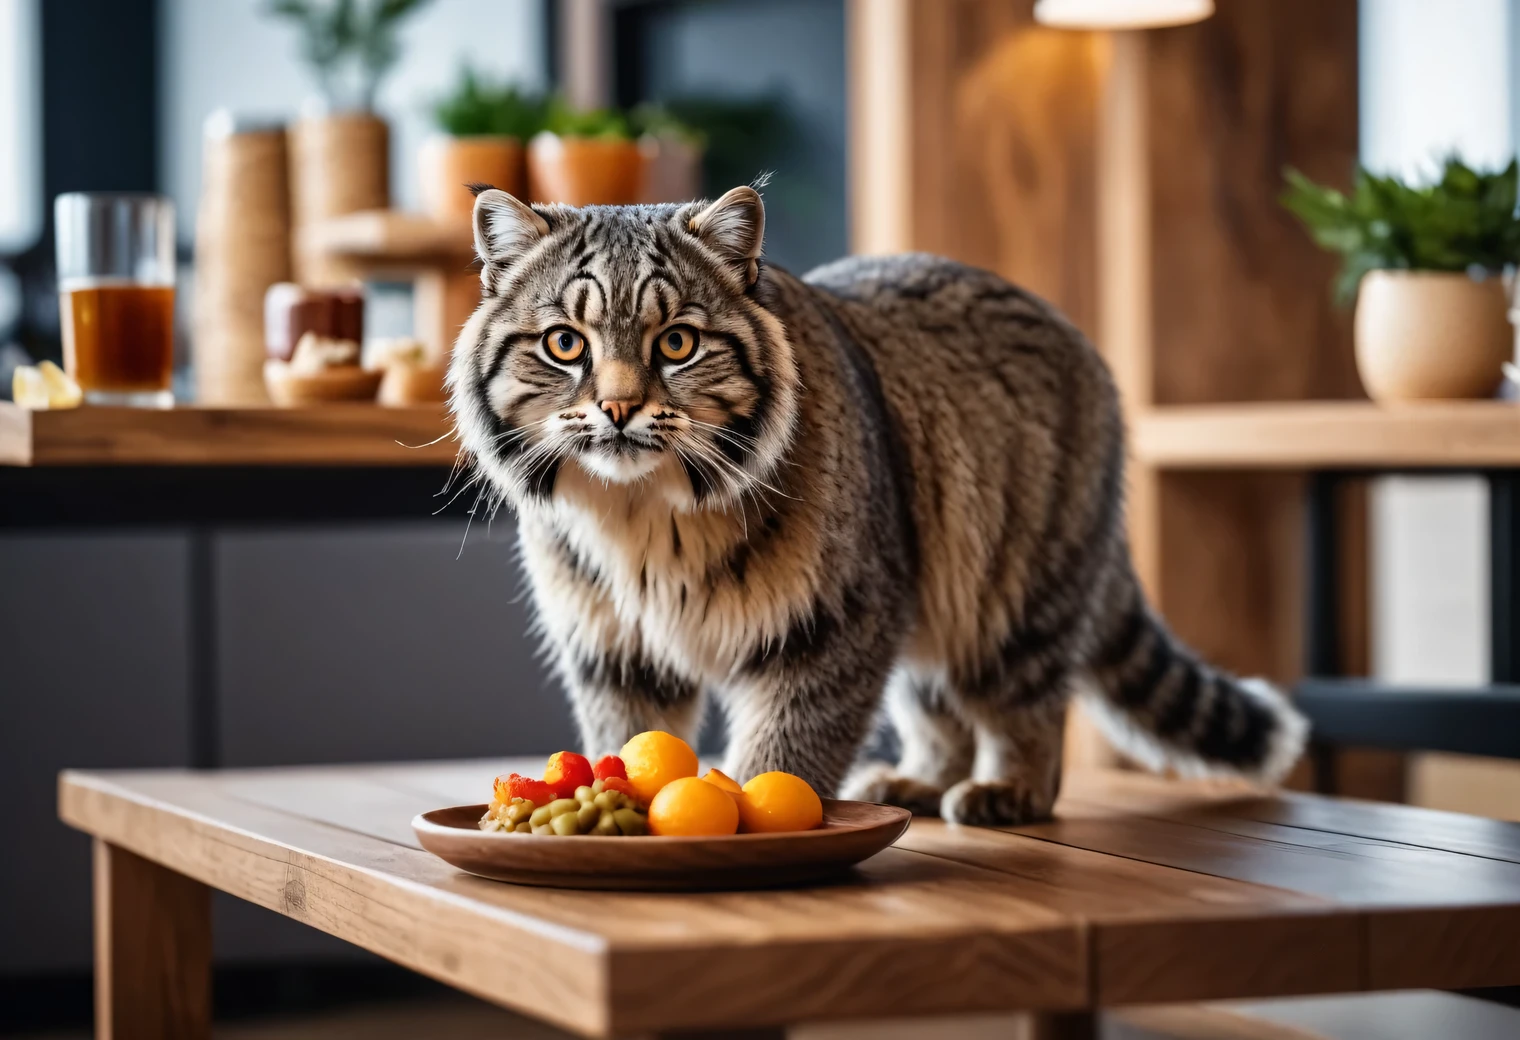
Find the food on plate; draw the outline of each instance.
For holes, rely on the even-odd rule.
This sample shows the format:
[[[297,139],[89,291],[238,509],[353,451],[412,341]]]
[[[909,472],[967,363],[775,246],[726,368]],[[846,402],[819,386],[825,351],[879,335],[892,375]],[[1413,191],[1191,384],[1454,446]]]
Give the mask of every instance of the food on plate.
[[[738,804],[743,830],[750,833],[811,830],[822,823],[823,810],[820,798],[806,781],[789,773],[774,771],[758,775],[744,784]]]
[[[627,780],[627,771],[623,761],[619,756],[608,754],[598,760],[593,767],[593,774],[596,779],[607,779],[612,776]]]
[[[36,366],[19,365],[14,370],[12,380],[13,401],[19,406],[31,410],[65,409],[77,407],[82,401],[82,392],[77,382],[52,361],[44,360]]]
[[[509,803],[515,799],[530,801],[537,805],[547,804],[558,796],[553,788],[545,781],[523,776],[515,772],[497,777],[494,787],[497,802]]]
[[[739,823],[739,808],[734,798],[726,791],[698,777],[690,776],[674,780],[661,788],[649,805],[648,820],[650,833],[660,836],[722,836],[735,834]]]
[[[683,739],[662,731],[649,731],[631,738],[623,747],[619,756],[624,764],[628,781],[632,784],[638,798],[646,804],[650,803],[664,786],[678,779],[698,776],[698,756]]]
[[[814,790],[799,776],[777,771],[760,774],[742,786],[716,767],[699,777],[697,755],[684,740],[663,731],[649,731],[628,740],[620,755],[605,755],[592,765],[585,756],[565,750],[549,756],[542,780],[512,772],[495,778],[492,801],[479,822],[481,830],[556,836],[726,836],[741,832],[768,833],[814,829],[822,824],[822,802]]]
[[[542,784],[545,801],[539,801],[517,796],[502,798],[504,791],[512,789],[509,781],[505,789],[498,778],[497,795],[478,824],[481,830],[523,834],[566,836],[587,835],[610,836],[634,836],[648,833],[647,817],[629,794],[606,788],[601,780],[577,788],[569,798],[557,798],[548,785],[540,781],[527,781]],[[526,780],[514,774],[510,775],[518,780]]]
[[[572,798],[580,787],[589,787],[595,779],[591,765],[585,757],[574,752],[562,751],[549,756],[543,779],[554,791],[559,798]]]
[[[737,782],[721,771],[716,768],[710,768],[708,772],[701,778],[705,781],[726,791],[731,795],[737,797],[742,793],[742,788]]]

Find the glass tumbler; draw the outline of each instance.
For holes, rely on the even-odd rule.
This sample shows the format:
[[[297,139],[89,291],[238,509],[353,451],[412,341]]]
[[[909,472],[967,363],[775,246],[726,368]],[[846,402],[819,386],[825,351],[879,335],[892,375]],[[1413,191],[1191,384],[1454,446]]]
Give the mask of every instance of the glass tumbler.
[[[79,384],[88,403],[145,407],[171,407],[174,336],[175,224],[172,201],[157,195],[87,193],[66,193],[54,201],[59,293],[66,370]]]

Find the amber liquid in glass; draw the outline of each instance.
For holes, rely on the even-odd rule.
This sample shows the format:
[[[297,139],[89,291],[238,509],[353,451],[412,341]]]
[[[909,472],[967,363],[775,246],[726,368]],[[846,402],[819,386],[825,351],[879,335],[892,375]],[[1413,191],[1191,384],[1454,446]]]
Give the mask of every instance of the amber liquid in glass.
[[[59,292],[66,368],[85,392],[127,393],[167,391],[171,385],[173,363],[174,287],[104,282],[72,287]]]

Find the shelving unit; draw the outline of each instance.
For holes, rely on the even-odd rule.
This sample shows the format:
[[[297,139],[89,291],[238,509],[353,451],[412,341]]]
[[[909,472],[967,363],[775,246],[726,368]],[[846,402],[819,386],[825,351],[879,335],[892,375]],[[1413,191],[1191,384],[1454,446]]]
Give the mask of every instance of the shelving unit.
[[[25,467],[81,466],[342,467],[387,467],[450,466],[458,446],[450,435],[453,427],[442,404],[389,408],[368,404],[338,404],[306,408],[215,408],[187,407],[159,410],[84,406],[76,409],[32,412],[0,401],[0,466]]]
[[[1384,407],[1367,401],[1302,401],[1161,407],[1142,412],[1131,420],[1130,445],[1133,458],[1141,464],[1163,470],[1203,470],[1420,469],[1520,467],[1520,406],[1506,401],[1434,402]]]

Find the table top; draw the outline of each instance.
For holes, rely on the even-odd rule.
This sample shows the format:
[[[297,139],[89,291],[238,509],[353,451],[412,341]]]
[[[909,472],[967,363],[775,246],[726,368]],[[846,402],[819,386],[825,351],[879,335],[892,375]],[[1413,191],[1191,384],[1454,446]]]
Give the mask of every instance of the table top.
[[[1298,401],[1156,407],[1131,418],[1131,452],[1137,461],[1164,469],[1454,469],[1520,467],[1520,405],[1503,401],[1447,401],[1381,405],[1368,401]]]
[[[388,408],[373,404],[337,404],[300,408],[252,407],[180,407],[163,410],[87,406],[74,409],[34,412],[0,401],[0,466],[448,466],[455,460],[457,445],[443,404]]]
[[[1044,1010],[1378,989],[1459,988],[1520,983],[1520,825],[1410,808],[1096,772],[1068,775],[1055,822],[1006,830],[959,828],[923,819],[846,883],[795,890],[690,894],[574,891],[517,887],[467,876],[420,849],[408,823],[421,810],[485,800],[494,774],[538,768],[539,761],[484,761],[215,772],[69,772],[60,777],[60,815],[68,824],[213,886],[310,924],[478,996],[589,1035],[778,1024],[826,1018],[965,1011]]]

